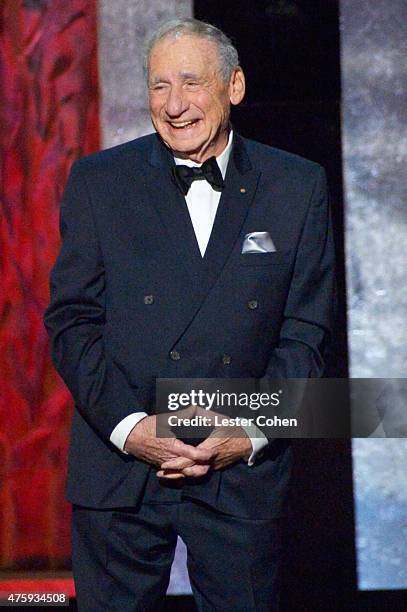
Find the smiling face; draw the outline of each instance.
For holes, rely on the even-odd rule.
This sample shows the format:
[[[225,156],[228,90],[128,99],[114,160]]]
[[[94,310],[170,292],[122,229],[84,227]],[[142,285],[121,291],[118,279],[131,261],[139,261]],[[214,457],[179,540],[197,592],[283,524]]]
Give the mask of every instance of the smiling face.
[[[200,163],[213,155],[218,156],[226,146],[228,138],[228,124],[231,104],[237,104],[243,99],[245,88],[244,76],[240,66],[234,69],[228,82],[224,82],[219,75],[219,62],[216,43],[192,34],[184,34],[177,38],[169,36],[157,42],[152,49],[149,60],[149,106],[153,125],[165,143],[177,157],[188,158]]]

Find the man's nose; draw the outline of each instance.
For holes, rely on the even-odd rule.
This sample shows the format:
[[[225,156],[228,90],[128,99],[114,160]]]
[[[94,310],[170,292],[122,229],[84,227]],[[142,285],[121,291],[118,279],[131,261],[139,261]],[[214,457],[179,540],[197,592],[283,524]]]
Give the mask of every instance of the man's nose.
[[[166,102],[166,110],[167,114],[171,117],[177,117],[181,115],[188,107],[188,103],[184,93],[181,88],[171,87]]]

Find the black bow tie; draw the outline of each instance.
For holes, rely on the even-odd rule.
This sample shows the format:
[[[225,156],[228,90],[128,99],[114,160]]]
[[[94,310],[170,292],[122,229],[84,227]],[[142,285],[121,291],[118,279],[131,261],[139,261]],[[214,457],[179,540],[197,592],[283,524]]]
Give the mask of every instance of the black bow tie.
[[[194,180],[206,180],[217,191],[221,191],[224,186],[224,181],[215,156],[212,156],[199,167],[191,167],[184,165],[175,165],[172,170],[174,179],[184,196],[186,196],[191,185]]]

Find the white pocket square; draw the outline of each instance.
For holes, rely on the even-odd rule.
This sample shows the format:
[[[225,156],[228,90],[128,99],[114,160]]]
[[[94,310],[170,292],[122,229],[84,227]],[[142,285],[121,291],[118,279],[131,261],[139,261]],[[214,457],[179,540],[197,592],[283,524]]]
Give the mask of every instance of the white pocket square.
[[[242,254],[275,252],[276,250],[275,246],[268,232],[253,232],[246,234],[244,240],[242,248]]]

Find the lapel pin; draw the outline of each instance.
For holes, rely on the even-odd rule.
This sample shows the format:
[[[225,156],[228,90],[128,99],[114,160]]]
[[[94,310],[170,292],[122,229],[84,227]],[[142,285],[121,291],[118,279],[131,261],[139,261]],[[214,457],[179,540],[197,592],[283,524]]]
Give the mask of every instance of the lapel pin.
[[[243,187],[241,187],[240,190],[241,193],[246,193],[246,189]]]

